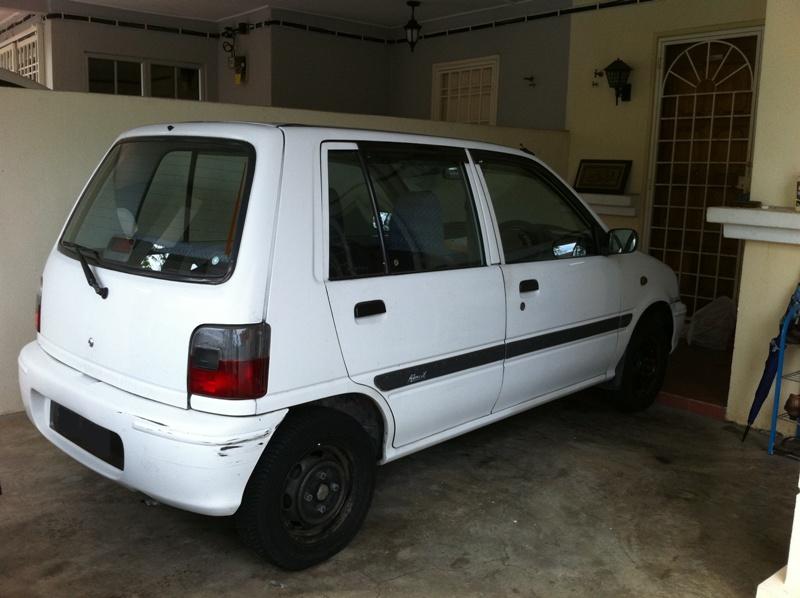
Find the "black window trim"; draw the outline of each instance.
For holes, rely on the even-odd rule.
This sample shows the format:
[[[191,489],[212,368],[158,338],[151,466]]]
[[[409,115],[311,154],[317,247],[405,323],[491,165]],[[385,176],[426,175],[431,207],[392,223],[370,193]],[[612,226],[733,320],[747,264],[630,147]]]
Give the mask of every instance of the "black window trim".
[[[384,268],[384,272],[331,278],[330,273],[330,239],[326,250],[328,258],[328,271],[323,274],[326,281],[335,282],[385,276],[401,276],[462,270],[490,266],[486,245],[485,233],[479,213],[477,197],[469,178],[467,168],[471,163],[468,148],[444,144],[442,145],[412,142],[341,139],[326,139],[321,142],[325,152],[319,156],[328,163],[328,152],[333,151],[353,151],[357,152],[370,197],[375,221],[378,226],[379,240]],[[404,152],[412,152],[417,155],[432,154],[439,156],[451,154],[453,159],[459,161],[462,171],[464,185],[472,203],[472,216],[477,235],[481,261],[479,265],[462,266],[436,270],[426,270],[406,272],[390,272],[383,231],[380,226],[380,218],[374,185],[367,162],[367,154],[370,149],[380,152],[385,151],[400,150]],[[357,149],[333,149],[325,148],[325,144],[334,144],[342,143],[355,145]],[[327,180],[323,182],[323,188],[328,184]],[[330,213],[328,207],[328,218],[330,221]],[[328,221],[324,225],[330,226]]]
[[[233,149],[246,151],[248,158],[248,169],[242,192],[242,198],[238,215],[234,242],[226,273],[219,277],[203,277],[151,271],[99,260],[92,254],[85,254],[86,261],[100,268],[163,280],[201,284],[218,285],[227,282],[234,273],[237,260],[254,177],[257,154],[254,146],[249,142],[237,139],[217,137],[153,135],[124,138],[114,144],[106,154],[76,203],[59,238],[57,249],[60,253],[72,259],[79,260],[76,250],[63,246],[64,236],[75,219],[92,181],[105,161],[116,148],[124,144],[146,141],[187,143],[185,150],[199,151],[198,144],[217,147],[228,145]],[[185,148],[178,147],[169,151],[180,151]]]
[[[598,249],[602,246],[602,236],[606,233],[598,221],[576,196],[574,192],[543,164],[531,157],[509,154],[498,151],[479,149],[469,149],[470,153],[476,166],[481,169],[481,173],[483,177],[482,161],[486,158],[519,166],[539,177],[546,183],[567,203],[590,230],[595,244]],[[490,206],[495,222],[497,218],[490,191],[487,184],[487,202]],[[511,264],[524,264],[542,261],[556,261],[560,258],[555,258],[551,260],[528,260],[517,262]],[[503,264],[506,264],[505,251],[498,237],[498,246],[502,253]],[[586,257],[594,257],[603,255],[599,250],[597,253]]]

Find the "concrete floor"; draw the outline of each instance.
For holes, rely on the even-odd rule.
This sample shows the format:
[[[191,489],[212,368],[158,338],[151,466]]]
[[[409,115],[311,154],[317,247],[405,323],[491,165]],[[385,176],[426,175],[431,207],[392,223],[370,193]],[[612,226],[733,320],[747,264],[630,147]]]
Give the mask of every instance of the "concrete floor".
[[[363,529],[352,545],[329,562],[304,572],[292,574],[271,568],[240,546],[229,519],[206,518],[165,507],[147,507],[140,497],[83,468],[43,440],[21,414],[0,417],[0,596],[389,596],[665,596],[753,596],[757,584],[785,564],[798,477],[798,462],[765,455],[765,436],[754,433],[743,446],[736,427],[657,406],[645,414],[625,417],[590,392],[539,408],[381,468],[374,503]]]

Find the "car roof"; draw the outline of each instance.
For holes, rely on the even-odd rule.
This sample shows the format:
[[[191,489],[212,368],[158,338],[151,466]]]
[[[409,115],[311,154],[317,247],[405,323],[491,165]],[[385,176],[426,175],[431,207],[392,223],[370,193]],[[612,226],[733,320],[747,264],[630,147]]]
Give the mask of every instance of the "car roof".
[[[496,151],[514,154],[530,158],[531,152],[502,145],[467,139],[425,134],[407,133],[377,129],[311,125],[298,123],[230,121],[187,121],[144,126],[127,131],[121,135],[120,139],[132,137],[174,135],[208,135],[216,137],[230,136],[245,140],[250,136],[255,136],[267,129],[273,130],[280,129],[287,136],[310,136],[325,141],[379,141],[420,144],[439,145]]]

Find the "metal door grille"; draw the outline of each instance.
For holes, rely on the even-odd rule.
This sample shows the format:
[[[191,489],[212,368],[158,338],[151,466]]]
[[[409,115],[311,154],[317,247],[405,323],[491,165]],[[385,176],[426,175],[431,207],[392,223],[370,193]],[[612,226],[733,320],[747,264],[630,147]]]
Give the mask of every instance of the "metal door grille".
[[[755,88],[754,73],[758,43],[756,35],[665,45],[664,67],[657,120],[653,204],[650,225],[650,253],[670,265],[678,275],[681,297],[691,313],[720,296],[736,297],[741,255],[740,241],[722,237],[720,225],[705,222],[705,214],[707,207],[729,205],[748,187]]]

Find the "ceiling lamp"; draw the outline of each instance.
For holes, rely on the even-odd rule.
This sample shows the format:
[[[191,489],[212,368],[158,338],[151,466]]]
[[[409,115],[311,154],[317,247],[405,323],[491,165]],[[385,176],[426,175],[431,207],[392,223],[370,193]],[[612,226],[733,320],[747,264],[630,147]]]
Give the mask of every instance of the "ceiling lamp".
[[[404,27],[406,38],[412,52],[419,38],[419,35],[421,28],[420,24],[415,20],[415,8],[419,6],[420,2],[416,0],[410,0],[406,3],[411,9],[411,15],[409,20]]]

